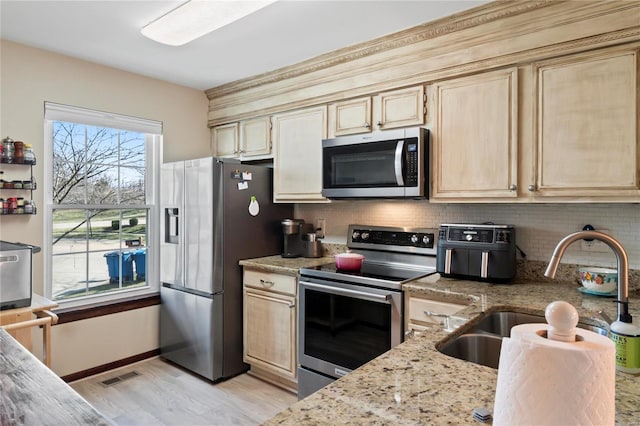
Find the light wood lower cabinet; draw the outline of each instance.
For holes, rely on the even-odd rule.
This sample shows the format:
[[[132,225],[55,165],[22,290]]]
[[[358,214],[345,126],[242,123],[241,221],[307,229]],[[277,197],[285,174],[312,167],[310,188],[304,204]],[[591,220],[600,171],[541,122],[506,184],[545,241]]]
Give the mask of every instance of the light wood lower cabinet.
[[[425,297],[423,295],[405,292],[405,334],[408,338],[429,331],[429,326],[435,324],[442,325],[446,328],[454,328],[457,326],[449,319],[468,305],[463,304],[441,301],[432,300]]]
[[[251,373],[282,387],[295,391],[297,387],[297,336],[296,277],[251,269],[244,268],[243,310],[244,347],[243,354],[245,362],[251,365]]]

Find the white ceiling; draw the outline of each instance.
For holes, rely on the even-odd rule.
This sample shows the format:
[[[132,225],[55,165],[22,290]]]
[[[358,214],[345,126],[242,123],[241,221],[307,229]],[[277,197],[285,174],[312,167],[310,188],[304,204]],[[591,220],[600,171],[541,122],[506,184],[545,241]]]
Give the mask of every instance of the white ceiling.
[[[0,36],[5,39],[193,88],[204,90],[229,82],[270,71],[308,59],[328,52],[392,33],[483,4],[488,0],[341,1],[281,0],[249,16],[183,46],[176,47],[166,46],[150,40],[139,34],[143,26],[180,5],[185,1],[136,0],[110,1],[54,1],[0,0]]]

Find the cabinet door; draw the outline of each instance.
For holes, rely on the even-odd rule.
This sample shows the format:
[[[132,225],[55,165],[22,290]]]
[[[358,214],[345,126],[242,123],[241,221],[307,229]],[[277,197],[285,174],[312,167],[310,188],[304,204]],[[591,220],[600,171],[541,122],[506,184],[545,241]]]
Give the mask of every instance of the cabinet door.
[[[460,199],[509,198],[516,197],[517,169],[517,68],[444,81],[434,84],[435,107],[434,117],[432,176],[432,200]]]
[[[381,130],[409,126],[416,126],[424,124],[425,116],[425,109],[424,86],[415,87],[382,93],[376,96],[374,106],[376,127]]]
[[[321,106],[275,115],[273,119],[274,177],[274,202],[323,202],[328,201],[321,195],[322,185],[322,139],[326,138],[327,120],[327,106]]]
[[[370,132],[371,130],[371,97],[365,97],[341,102],[337,102],[329,106],[329,120],[330,124],[329,137]]]
[[[296,377],[296,332],[295,321],[296,317],[295,298],[291,297],[281,297],[271,293],[254,291],[245,288],[244,297],[244,361],[250,364],[254,364],[278,374],[292,377]]]
[[[240,149],[239,151],[241,158],[268,155],[271,153],[271,122],[270,117],[261,117],[255,119],[240,121]]]
[[[239,127],[238,122],[215,127],[211,129],[212,135],[213,155],[217,157],[236,157],[239,153],[239,133],[238,129]]]
[[[536,65],[537,86],[537,153],[536,196],[631,196],[637,200],[640,195],[639,167],[638,115],[638,51],[614,51],[575,55]]]

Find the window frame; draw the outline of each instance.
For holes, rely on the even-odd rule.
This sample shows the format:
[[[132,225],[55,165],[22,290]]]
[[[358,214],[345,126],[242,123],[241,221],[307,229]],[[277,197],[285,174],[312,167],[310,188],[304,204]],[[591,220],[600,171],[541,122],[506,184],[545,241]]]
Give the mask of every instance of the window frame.
[[[154,232],[160,227],[160,208],[159,197],[160,171],[162,163],[162,122],[83,108],[45,102],[44,125],[44,188],[42,212],[44,225],[43,248],[45,297],[55,301],[62,308],[71,308],[113,302],[148,295],[158,294],[159,290],[159,253],[160,249],[159,232]],[[144,133],[146,154],[145,167],[145,189],[146,203],[138,206],[148,210],[147,237],[146,245],[149,249],[146,258],[146,285],[142,287],[127,288],[96,294],[65,299],[54,300],[52,292],[53,262],[53,166],[53,121],[62,121],[94,126],[100,126]],[[115,206],[105,204],[104,209]]]

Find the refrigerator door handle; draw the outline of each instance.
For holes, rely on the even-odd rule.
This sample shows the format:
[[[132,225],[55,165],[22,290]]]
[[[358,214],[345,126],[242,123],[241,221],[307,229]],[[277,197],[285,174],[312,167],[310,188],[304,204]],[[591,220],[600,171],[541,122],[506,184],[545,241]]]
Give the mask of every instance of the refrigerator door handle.
[[[179,242],[179,208],[165,208],[165,243],[178,244]]]
[[[223,291],[212,293],[205,292],[191,288],[186,287],[172,284],[168,283],[162,283],[162,286],[166,288],[187,293],[196,295],[202,297],[213,299],[217,295],[223,294]]]

